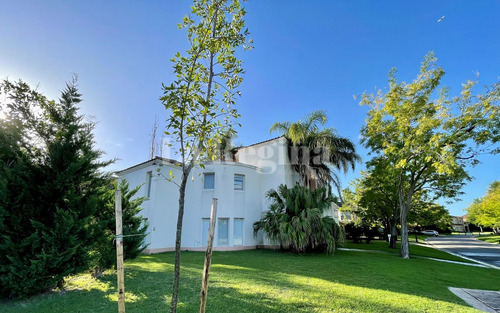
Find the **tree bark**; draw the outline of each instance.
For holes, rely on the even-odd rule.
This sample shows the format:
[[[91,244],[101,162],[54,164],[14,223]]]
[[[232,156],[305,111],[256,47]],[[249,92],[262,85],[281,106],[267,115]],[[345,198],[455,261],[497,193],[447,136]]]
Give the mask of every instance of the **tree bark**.
[[[397,223],[393,222],[391,226],[391,236],[389,244],[389,248],[394,249],[398,248],[397,247],[396,244],[398,236],[397,231]]]
[[[409,248],[408,232],[407,217],[408,209],[404,203],[401,209],[401,241],[400,252],[400,256],[405,259],[410,259]]]
[[[189,172],[187,173],[183,172],[181,183],[179,190],[179,206],[177,223],[176,238],[175,248],[174,275],[173,290],[171,304],[171,312],[174,313],[176,312],[178,301],[179,286],[180,276],[180,257],[181,241],[183,220],[185,197],[185,191]]]
[[[391,224],[391,239],[389,243],[389,248],[393,249],[397,249],[397,245],[396,245],[398,237],[397,228],[399,216],[398,217],[399,208],[397,204],[393,204],[393,212]]]
[[[398,198],[400,213],[401,234],[401,238],[400,255],[403,259],[410,259],[409,248],[408,231],[407,216],[411,205],[411,201],[414,189],[414,180],[412,180],[411,185],[406,195],[403,189],[403,173],[401,173],[399,178],[398,189]]]

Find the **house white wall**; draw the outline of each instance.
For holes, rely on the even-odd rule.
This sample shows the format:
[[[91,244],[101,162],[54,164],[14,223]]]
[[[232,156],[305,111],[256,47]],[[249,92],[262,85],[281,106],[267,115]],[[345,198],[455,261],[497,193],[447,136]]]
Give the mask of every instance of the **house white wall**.
[[[237,153],[237,162],[212,162],[204,163],[204,168],[198,167],[193,170],[186,186],[185,209],[183,221],[182,248],[188,250],[203,250],[206,243],[203,239],[203,219],[209,219],[212,199],[218,198],[217,219],[214,242],[214,250],[232,250],[251,249],[263,244],[268,245],[268,241],[260,235],[256,237],[253,234],[253,223],[260,219],[263,211],[267,210],[268,204],[264,194],[270,189],[286,183],[291,188],[300,178],[292,169],[288,161],[286,141],[281,137],[272,140],[239,149]],[[131,188],[142,184],[137,196],[147,196],[149,191],[149,196],[143,204],[143,214],[149,221],[149,234],[146,239],[149,246],[145,252],[159,252],[174,250],[178,207],[179,190],[176,184],[180,184],[181,171],[179,166],[161,158],[157,158],[117,173],[120,177],[129,181]],[[228,219],[229,224],[227,244],[220,244],[218,227],[220,219]],[[234,235],[235,219],[243,219],[243,245],[235,245]],[[215,174],[214,189],[204,189],[204,176],[207,172]],[[235,190],[234,181],[234,174],[244,175],[244,190]],[[169,181],[170,171],[174,178]]]
[[[264,194],[272,188],[274,189],[281,184],[285,184],[290,187],[293,187],[296,183],[300,181],[300,176],[291,167],[288,156],[288,148],[286,140],[283,136],[260,143],[238,149],[235,157],[237,162],[255,166],[262,177],[262,193]]]

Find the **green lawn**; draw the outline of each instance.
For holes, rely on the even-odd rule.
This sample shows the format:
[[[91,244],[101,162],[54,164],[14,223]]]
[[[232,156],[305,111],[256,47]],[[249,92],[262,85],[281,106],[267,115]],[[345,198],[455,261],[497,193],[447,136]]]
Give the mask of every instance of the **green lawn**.
[[[500,244],[500,235],[492,234],[490,235],[481,235],[476,238],[483,241],[486,241],[492,243],[496,243]]]
[[[415,245],[415,241],[413,236],[413,240],[410,240],[410,253],[411,257],[427,257],[461,262],[468,263],[474,263],[474,262],[464,259],[430,247],[426,247],[421,245]],[[396,255],[399,255],[400,242],[397,242],[397,249],[392,249],[388,248],[388,242],[376,240],[371,242],[370,244],[360,243],[362,244],[355,244],[348,240],[344,247],[347,248],[352,249],[373,250],[382,251]],[[419,237],[419,243],[425,244],[424,239]]]
[[[317,255],[297,255],[266,250],[214,253],[208,298],[207,312],[405,312],[477,312],[447,290],[447,286],[481,289],[498,290],[498,270],[439,262],[420,258],[404,260],[393,254],[338,251],[335,256]],[[0,304],[0,311],[5,313],[24,312],[113,312],[117,311],[116,278],[112,272],[107,272],[103,278],[96,280],[87,275],[81,275],[68,279],[67,291],[49,293],[26,300]],[[126,290],[127,312],[163,312],[167,311],[172,286],[173,252],[148,256],[144,255],[135,260],[126,263]],[[179,312],[197,312],[204,254],[197,252],[182,252],[182,271]]]

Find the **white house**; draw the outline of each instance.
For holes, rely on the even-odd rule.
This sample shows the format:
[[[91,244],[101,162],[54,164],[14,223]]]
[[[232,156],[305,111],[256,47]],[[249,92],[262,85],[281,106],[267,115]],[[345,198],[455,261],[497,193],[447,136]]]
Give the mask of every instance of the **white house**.
[[[182,237],[182,250],[204,250],[206,246],[212,198],[218,198],[217,217],[214,242],[214,251],[253,249],[269,243],[262,236],[254,237],[253,230],[253,223],[260,219],[263,211],[268,210],[268,203],[265,194],[270,188],[276,188],[282,183],[290,187],[294,186],[300,177],[293,169],[288,158],[286,138],[282,137],[276,138],[238,149],[233,161],[217,162],[204,162],[204,168],[197,167],[193,170],[186,188],[185,208]],[[181,170],[177,161],[158,157],[118,172],[119,176],[129,182],[131,187],[142,185],[137,196],[145,196],[142,214],[149,220],[149,234],[145,240],[149,245],[144,253],[155,253],[174,250],[178,207],[179,190],[176,184],[180,184]],[[328,215],[337,216],[333,206]],[[175,177],[169,182],[170,171]]]

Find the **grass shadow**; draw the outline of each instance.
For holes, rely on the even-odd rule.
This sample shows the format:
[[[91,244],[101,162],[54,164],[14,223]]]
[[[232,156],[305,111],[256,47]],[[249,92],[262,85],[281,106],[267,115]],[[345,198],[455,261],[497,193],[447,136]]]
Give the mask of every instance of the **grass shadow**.
[[[320,255],[298,255],[267,250],[231,252],[214,252],[208,294],[207,312],[412,312],[475,312],[447,290],[447,286],[482,289],[486,286],[494,287],[499,273],[493,270],[476,268],[421,259],[402,260],[398,256],[389,254],[374,254],[345,251],[338,251],[335,256]],[[62,293],[53,293],[18,302],[0,306],[0,311],[7,313],[20,312],[112,312],[117,310],[116,279],[114,272],[110,271],[98,280],[83,276],[70,279],[68,285],[73,289]],[[127,312],[168,312],[173,280],[173,252],[154,255],[144,255],[125,264],[125,285]],[[179,312],[198,312],[204,253],[196,252],[183,252],[181,278]]]

